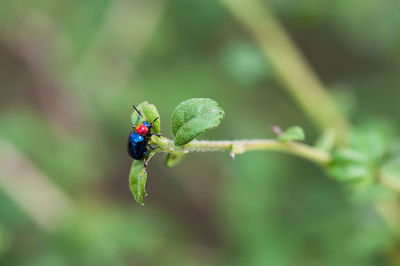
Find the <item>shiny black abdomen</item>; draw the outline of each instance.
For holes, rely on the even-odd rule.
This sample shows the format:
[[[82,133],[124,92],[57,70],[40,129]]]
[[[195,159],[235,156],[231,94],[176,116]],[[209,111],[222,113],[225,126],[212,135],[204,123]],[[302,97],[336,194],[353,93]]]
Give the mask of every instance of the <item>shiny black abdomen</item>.
[[[133,159],[140,160],[144,159],[144,157],[147,151],[147,145],[150,139],[146,136],[141,136],[133,131],[132,131],[129,137],[128,142],[128,152],[129,154]]]

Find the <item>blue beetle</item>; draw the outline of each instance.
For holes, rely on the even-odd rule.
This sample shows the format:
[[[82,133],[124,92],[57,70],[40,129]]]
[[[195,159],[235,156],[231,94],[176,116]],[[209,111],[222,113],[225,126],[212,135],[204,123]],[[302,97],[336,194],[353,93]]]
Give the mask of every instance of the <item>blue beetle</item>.
[[[150,131],[154,123],[158,118],[154,119],[150,124],[137,108],[133,105],[132,105],[135,110],[138,114],[138,116],[133,126],[134,127],[129,136],[128,143],[128,152],[130,156],[134,159],[139,160],[143,160],[149,148],[154,150],[155,149],[148,144],[149,140],[152,135],[160,135],[158,134],[152,134]],[[136,122],[138,121],[141,116],[146,120],[135,127]],[[145,167],[146,165],[145,161],[144,163]]]

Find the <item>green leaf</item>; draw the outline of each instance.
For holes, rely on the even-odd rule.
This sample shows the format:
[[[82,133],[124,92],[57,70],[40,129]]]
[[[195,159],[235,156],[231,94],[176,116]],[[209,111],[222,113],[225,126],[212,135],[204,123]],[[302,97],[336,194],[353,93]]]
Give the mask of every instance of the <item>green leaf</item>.
[[[365,156],[360,152],[356,149],[352,148],[340,148],[335,151],[332,156],[332,161],[328,169],[328,171],[331,177],[340,182],[353,183],[357,182],[358,183],[362,181],[369,180],[373,175],[369,162]]]
[[[160,117],[158,112],[156,108],[153,104],[150,104],[146,101],[136,106],[137,108],[142,114],[146,119],[149,123]],[[159,134],[160,132],[160,118],[153,123],[153,126],[151,130],[152,133]],[[134,123],[138,116],[138,113],[134,110],[131,116],[132,123]],[[141,116],[137,122],[136,122],[135,126],[136,126],[145,120]]]
[[[333,154],[333,161],[336,163],[346,163],[348,162],[353,163],[351,162],[358,163],[366,163],[367,159],[362,153],[355,149],[351,148],[341,148],[336,150]]]
[[[370,123],[372,124],[367,125],[357,128],[351,133],[349,141],[349,145],[357,149],[368,158],[368,160],[377,162],[381,160],[385,155],[387,148],[392,146],[392,141],[394,137],[395,133],[392,133],[393,129],[385,127],[387,126],[379,122]]]
[[[166,161],[165,162],[167,167],[171,168],[177,165],[183,158],[185,154],[182,152],[171,152],[173,153],[168,153],[166,157]]]
[[[217,127],[220,123],[224,116],[224,111],[218,105],[218,103],[213,100],[206,98],[193,98],[179,104],[175,109],[172,116],[172,130],[175,137],[175,145],[183,145],[189,142],[199,135],[210,129]]]
[[[293,126],[284,131],[281,135],[278,136],[278,139],[283,142],[292,141],[301,141],[305,140],[305,136],[304,131],[300,126]]]
[[[341,164],[333,166],[329,170],[329,174],[336,180],[340,182],[350,182],[361,181],[370,176],[370,172],[369,168],[365,165],[361,164]]]
[[[139,204],[143,205],[143,198],[147,195],[145,190],[145,186],[147,177],[147,173],[145,169],[142,161],[136,160],[132,164],[129,177],[129,183],[130,189],[135,198],[135,199]]]
[[[130,189],[135,198],[135,199],[140,205],[144,205],[143,202],[143,198],[148,195],[147,194],[145,188],[147,177],[147,173],[142,160],[135,160],[132,165],[130,171],[129,179],[129,183]],[[150,152],[145,159],[147,163],[150,159],[155,153],[156,152]]]

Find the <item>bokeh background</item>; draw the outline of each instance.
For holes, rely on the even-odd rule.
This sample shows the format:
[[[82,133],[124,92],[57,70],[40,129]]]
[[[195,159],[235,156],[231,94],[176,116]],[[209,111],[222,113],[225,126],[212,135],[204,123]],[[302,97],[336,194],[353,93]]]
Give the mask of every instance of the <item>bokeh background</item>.
[[[204,135],[203,139],[273,138],[268,125],[277,124],[284,128],[295,124],[305,127],[308,143],[313,144],[320,133],[277,79],[273,68],[252,37],[220,1],[212,0],[59,0],[0,0],[0,265],[350,265],[392,265],[399,253],[392,235],[371,204],[354,204],[347,196],[340,185],[328,178],[320,168],[307,161],[287,155],[268,152],[254,152],[238,155],[234,161],[225,153],[190,154],[174,169],[164,167],[164,154],[157,154],[150,164],[145,207],[138,206],[129,190],[128,177],[132,161],[126,151],[126,142],[131,126],[131,105],[146,101],[156,105],[161,115],[162,134],[171,138],[170,117],[176,105],[189,98],[206,97],[216,100],[227,113],[220,127]],[[398,133],[400,89],[400,2],[396,0],[334,0],[328,1],[264,0],[263,4],[277,17],[341,107],[356,125],[372,124],[391,127],[392,132]]]

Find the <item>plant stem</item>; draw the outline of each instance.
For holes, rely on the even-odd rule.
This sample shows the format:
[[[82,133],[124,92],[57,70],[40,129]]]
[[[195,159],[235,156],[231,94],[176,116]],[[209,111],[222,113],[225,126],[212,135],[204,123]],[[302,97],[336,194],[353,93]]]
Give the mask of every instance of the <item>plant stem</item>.
[[[330,162],[330,154],[316,148],[297,142],[282,142],[277,140],[269,139],[236,140],[228,141],[230,140],[216,141],[199,141],[195,140],[183,146],[176,146],[173,141],[164,137],[156,137],[154,136],[151,143],[157,145],[159,151],[170,152],[182,152],[186,153],[191,152],[199,152],[222,151],[230,152],[231,155],[243,153],[247,151],[263,150],[278,151],[288,153],[306,159],[323,166]]]
[[[152,136],[150,144],[158,145],[156,151],[172,153],[177,152],[189,153],[192,152],[212,152],[217,151],[226,152],[230,152],[232,157],[236,154],[240,154],[249,151],[265,150],[268,151],[275,151],[287,153],[303,158],[323,167],[327,165],[331,160],[331,154],[308,145],[297,142],[283,142],[272,139],[231,140],[211,141],[203,141],[194,140],[189,143],[182,146],[176,146],[173,140],[163,137]],[[397,200],[388,200],[374,203],[378,212],[383,218],[388,226],[395,234],[400,236],[400,228],[398,225],[398,221],[400,221],[400,207]],[[399,192],[400,190],[399,183],[395,184],[383,176],[377,181],[383,186],[394,191]]]
[[[266,8],[259,0],[221,0],[231,11],[237,20],[242,23],[245,29],[251,33],[258,43],[267,58],[275,68],[278,77],[288,91],[298,103],[303,110],[313,121],[318,128],[323,131],[333,128],[339,144],[345,143],[346,137],[349,131],[350,127],[346,117],[342,114],[334,101],[303,56],[279,22]]]

